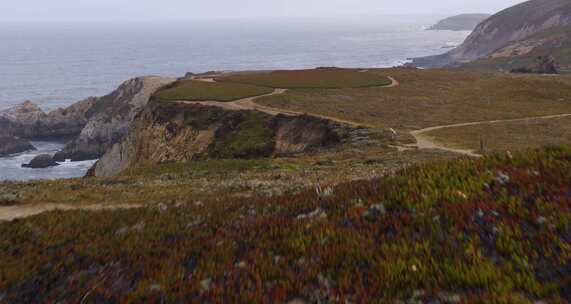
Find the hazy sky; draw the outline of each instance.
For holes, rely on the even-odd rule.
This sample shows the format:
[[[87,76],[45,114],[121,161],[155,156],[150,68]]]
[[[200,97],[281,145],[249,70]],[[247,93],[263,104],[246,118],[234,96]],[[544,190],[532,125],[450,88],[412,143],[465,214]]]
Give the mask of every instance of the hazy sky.
[[[0,22],[59,21],[91,21],[124,20],[135,21],[158,20],[183,20],[270,17],[310,17],[331,18],[337,16],[380,15],[422,14],[429,15],[447,15],[473,12],[492,13],[524,1],[522,0],[15,0],[0,0]]]

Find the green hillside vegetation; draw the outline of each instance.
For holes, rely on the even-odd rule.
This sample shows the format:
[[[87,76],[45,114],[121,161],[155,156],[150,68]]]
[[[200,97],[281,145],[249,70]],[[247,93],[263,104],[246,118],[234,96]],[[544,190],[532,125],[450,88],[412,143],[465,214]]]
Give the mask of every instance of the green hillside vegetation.
[[[388,85],[392,82],[386,77],[366,70],[361,70],[330,68],[322,68],[311,70],[290,70],[254,73],[246,73],[238,74],[217,78],[217,81],[228,83],[240,83],[267,87],[287,89],[333,89],[352,88],[375,87]]]
[[[251,111],[245,114],[245,118],[240,122],[235,131],[225,136],[211,148],[215,156],[222,158],[254,158],[259,155],[271,154],[275,144],[274,139],[275,134],[268,125],[267,117],[258,112]]]
[[[273,89],[244,84],[230,83],[223,83],[209,82],[194,80],[181,80],[168,87],[161,90],[154,95],[161,100],[170,101],[230,101],[272,93]]]
[[[297,194],[271,198],[257,197],[195,201],[190,199],[154,208],[108,212],[54,212],[0,225],[0,296],[6,302],[128,302],[165,303],[180,302],[282,303],[298,299],[309,302],[334,302],[391,303],[398,300],[432,302],[463,303],[566,303],[570,301],[571,259],[571,149],[567,146],[517,154],[512,157],[493,156],[480,160],[465,159],[439,162],[410,168],[387,178],[347,183],[318,192],[312,189]]]

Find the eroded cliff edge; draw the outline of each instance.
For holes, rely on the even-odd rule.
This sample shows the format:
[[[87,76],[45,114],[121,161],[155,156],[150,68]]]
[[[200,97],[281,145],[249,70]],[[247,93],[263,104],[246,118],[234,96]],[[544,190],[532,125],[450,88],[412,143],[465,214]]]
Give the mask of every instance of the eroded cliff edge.
[[[272,116],[256,111],[229,111],[216,107],[170,102],[152,101],[134,120],[127,135],[110,149],[94,166],[89,174],[100,177],[108,177],[116,175],[131,166],[172,162],[182,162],[208,158],[257,158],[288,155],[332,147],[343,142],[350,134],[352,129],[323,119],[307,116]]]
[[[132,79],[125,82],[117,89],[111,93],[98,99],[90,109],[87,114],[89,119],[77,137],[66,145],[64,149],[55,155],[55,159],[59,161],[70,159],[73,161],[96,159],[100,157],[114,144],[118,142],[126,134],[131,122],[134,118],[148,102],[152,94],[161,87],[174,81],[176,79],[154,76],[147,76]]]

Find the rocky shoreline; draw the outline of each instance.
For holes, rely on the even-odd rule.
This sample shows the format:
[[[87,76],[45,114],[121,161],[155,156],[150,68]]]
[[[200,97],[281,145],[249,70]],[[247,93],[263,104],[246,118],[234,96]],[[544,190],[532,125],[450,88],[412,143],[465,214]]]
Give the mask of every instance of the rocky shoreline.
[[[77,137],[66,145],[66,147],[55,155],[56,161],[63,161],[67,159],[74,161],[80,161],[98,159],[110,148],[116,143],[120,141],[127,132],[130,124],[135,117],[148,102],[152,94],[161,87],[167,85],[176,80],[175,78],[169,78],[154,76],[148,76],[131,79],[125,82],[117,89],[111,93],[103,97],[99,98],[92,108],[88,111],[89,119]]]
[[[29,100],[15,107],[0,112],[0,158],[35,149],[29,140],[70,140],[63,150],[53,156],[53,162],[63,162],[69,159],[73,161],[80,161],[98,159],[115,143],[119,141],[126,133],[129,125],[135,116],[147,103],[151,95],[159,88],[170,83],[176,79],[153,76],[135,78],[125,82],[110,94],[99,98],[91,97],[75,103],[68,107],[45,112],[37,105]]]
[[[24,152],[28,151],[37,150],[28,140],[16,137],[10,136],[0,137],[0,157],[5,157],[10,155]]]

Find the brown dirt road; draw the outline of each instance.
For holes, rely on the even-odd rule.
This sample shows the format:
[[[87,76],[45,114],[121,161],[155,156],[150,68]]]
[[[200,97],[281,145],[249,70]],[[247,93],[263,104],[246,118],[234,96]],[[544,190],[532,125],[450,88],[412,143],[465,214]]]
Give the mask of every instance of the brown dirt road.
[[[472,126],[503,123],[527,121],[545,119],[550,119],[567,117],[571,116],[571,114],[558,114],[554,115],[541,116],[510,119],[495,120],[472,122],[437,126],[416,130],[409,133],[416,138],[417,143],[408,145],[408,147],[414,147],[420,149],[435,149],[452,152],[472,157],[481,157],[482,155],[476,153],[475,151],[467,149],[457,149],[448,147],[444,144],[437,141],[427,134],[433,131],[444,129]]]
[[[98,205],[80,206],[76,206],[65,204],[32,204],[28,205],[22,205],[6,206],[0,207],[0,221],[10,221],[16,219],[23,218],[47,212],[59,210],[65,211],[72,210],[100,211],[105,210],[112,210],[127,209],[142,208],[142,205]]]

